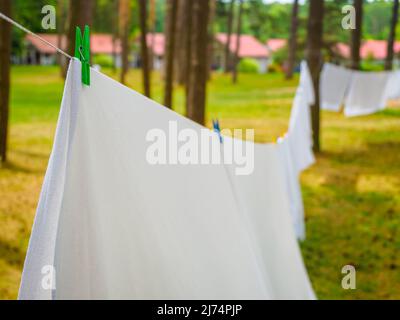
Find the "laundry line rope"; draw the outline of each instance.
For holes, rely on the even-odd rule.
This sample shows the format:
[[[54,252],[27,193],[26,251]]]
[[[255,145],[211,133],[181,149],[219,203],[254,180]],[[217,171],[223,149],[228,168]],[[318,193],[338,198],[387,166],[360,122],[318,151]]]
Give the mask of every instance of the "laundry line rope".
[[[17,22],[13,20],[7,16],[0,12],[0,18],[1,18],[18,28],[27,33],[33,36],[49,46],[53,48],[59,53],[70,59],[72,59],[72,56],[71,56],[61,49],[51,43],[33,32],[23,26]]]

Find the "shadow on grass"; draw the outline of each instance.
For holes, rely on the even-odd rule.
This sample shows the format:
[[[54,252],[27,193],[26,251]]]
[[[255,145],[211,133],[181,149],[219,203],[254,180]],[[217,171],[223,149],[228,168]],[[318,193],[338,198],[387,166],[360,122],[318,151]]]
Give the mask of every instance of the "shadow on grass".
[[[396,170],[396,168],[400,168],[399,164],[400,158],[400,142],[387,141],[389,142],[385,142],[367,143],[363,149],[347,149],[337,152],[324,151],[317,156],[320,161],[318,168],[319,171],[323,172],[325,171],[330,172],[334,171],[336,175],[346,178],[347,180],[349,175],[369,174],[386,174],[390,171]],[[352,170],[347,170],[345,171],[339,170],[341,165],[350,165]]]
[[[324,178],[320,186],[338,199],[346,200],[348,204],[359,206],[362,211],[363,205],[370,204],[370,208],[365,208],[368,212],[373,210],[377,206],[381,206],[381,209],[389,210],[388,217],[390,218],[396,204],[394,200],[396,196],[395,191],[387,191],[395,188],[396,184],[400,186],[400,168],[399,164],[400,158],[400,142],[383,142],[381,143],[367,143],[365,148],[356,150],[348,149],[338,152],[324,152],[318,155],[318,167],[313,170]],[[316,197],[325,197],[324,193],[315,194]],[[369,183],[369,178],[376,179]],[[342,170],[345,166],[346,170]]]
[[[24,156],[37,159],[46,160],[49,158],[49,154],[47,153],[29,152],[31,151],[23,150],[13,149],[12,152],[18,155]]]
[[[10,244],[1,240],[0,241],[0,256],[3,261],[4,261],[8,264],[14,266],[16,266],[22,269],[25,258],[25,251],[23,251],[19,248],[13,247],[9,245]]]
[[[346,148],[339,151],[325,151],[318,155],[318,165],[311,169],[303,187],[307,218],[307,239],[301,246],[310,275],[315,284],[315,288],[320,298],[330,298],[351,299],[364,298],[369,295],[375,298],[397,297],[399,293],[392,289],[392,283],[399,277],[400,259],[398,258],[400,221],[399,211],[400,177],[400,142],[395,141],[367,142],[357,149]],[[355,265],[357,272],[357,290],[350,292],[343,291],[340,284],[342,277],[340,272],[342,267],[348,264]]]
[[[38,169],[34,169],[19,165],[14,163],[14,162],[7,161],[0,166],[0,170],[8,170],[12,172],[13,173],[35,174],[42,174],[45,172],[42,170]]]

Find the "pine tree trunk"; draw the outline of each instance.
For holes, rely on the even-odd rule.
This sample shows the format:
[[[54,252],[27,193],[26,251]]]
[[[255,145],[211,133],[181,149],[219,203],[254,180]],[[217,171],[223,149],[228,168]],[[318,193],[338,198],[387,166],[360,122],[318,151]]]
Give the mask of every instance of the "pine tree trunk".
[[[58,6],[57,10],[58,20],[58,33],[57,46],[63,50],[67,50],[64,48],[65,42],[64,44],[65,32],[65,18],[66,4],[66,0],[58,0],[57,2]],[[66,78],[66,67],[67,61],[63,55],[57,54],[57,62],[60,67],[60,74],[62,78]]]
[[[396,28],[398,20],[399,2],[399,0],[394,0],[393,6],[393,10],[389,37],[387,45],[387,54],[385,62],[385,70],[392,70],[393,66],[394,48],[394,43],[396,36]]]
[[[296,58],[297,42],[298,17],[298,0],[294,0],[293,4],[292,13],[291,26],[289,43],[288,54],[287,68],[286,75],[286,79],[292,79],[295,62]]]
[[[224,69],[225,73],[228,73],[231,69],[231,51],[230,51],[232,35],[233,28],[234,14],[234,10],[235,0],[231,0],[229,8],[228,18],[227,37],[227,41],[225,49],[225,62]]]
[[[176,33],[177,37],[176,46],[176,80],[180,85],[184,85],[186,82],[186,72],[187,74],[186,66],[187,66],[186,62],[187,38],[191,36],[188,32],[188,27],[190,24],[190,20],[191,18],[188,14],[188,6],[190,5],[190,1],[186,0],[178,0],[178,13]]]
[[[131,16],[130,7],[130,0],[119,0],[119,7],[120,29],[120,37],[122,53],[121,52],[122,59],[122,63],[121,74],[120,79],[121,83],[126,84],[126,79],[129,68],[129,59],[130,51],[129,36]]]
[[[174,61],[174,82],[180,83],[181,66],[180,59],[180,53],[182,49],[182,41],[184,36],[182,27],[187,27],[182,25],[182,20],[184,20],[183,11],[183,7],[185,3],[185,0],[177,0],[177,19],[175,29],[175,36]]]
[[[10,69],[11,47],[11,24],[1,19],[0,20],[0,164],[6,162],[7,158],[8,125],[9,119],[9,103],[10,81]],[[7,16],[11,17],[11,0],[0,0],[0,11]]]
[[[175,49],[176,24],[178,5],[178,0],[168,0],[167,3],[166,29],[165,44],[165,76],[164,99],[164,105],[169,108],[172,108],[173,96],[174,67],[174,63],[175,57],[174,53]]]
[[[191,17],[193,16],[193,0],[184,0],[187,2],[186,13],[186,17],[188,17],[188,21],[185,40],[185,56],[183,61],[185,72],[183,82],[184,80],[185,85],[186,101],[185,105],[186,109],[186,113],[188,116],[190,107],[189,105],[190,101],[189,100],[191,88],[189,83],[192,70],[191,69],[192,45],[192,41],[193,21]]]
[[[323,1],[317,0],[311,0],[309,7],[309,14],[307,31],[308,35],[307,44],[306,56],[313,83],[315,95],[315,104],[311,106],[313,137],[313,147],[315,152],[320,152],[320,103],[319,80],[322,63],[322,57],[321,53],[322,43],[323,25],[324,5]]]
[[[143,81],[144,93],[147,97],[151,98],[150,85],[150,76],[149,57],[147,43],[147,0],[139,0],[139,16],[141,32],[141,49],[142,67]]]
[[[240,59],[240,48],[242,25],[243,2],[243,1],[244,0],[239,0],[239,10],[237,26],[236,45],[235,59],[233,69],[233,83],[236,84],[238,79],[238,66]]]
[[[207,80],[210,80],[212,75],[213,56],[214,52],[214,22],[216,14],[216,0],[209,0],[210,2],[209,7],[210,5],[209,22],[208,21],[209,29],[209,34],[208,49],[208,53],[207,57],[208,61],[207,78]]]
[[[208,49],[208,25],[210,8],[209,4],[209,0],[193,0],[193,13],[192,18],[193,24],[191,48],[192,46],[189,83],[188,112],[188,117],[198,123],[204,125],[205,121],[206,92],[207,80],[207,73],[208,63],[206,58]]]
[[[149,56],[149,71],[152,71],[154,68],[154,47],[156,28],[156,1],[154,0],[150,0],[149,18],[150,30],[150,35],[151,35],[148,47],[149,48],[148,52]]]
[[[113,34],[112,35],[112,55],[113,57],[112,70],[114,74],[117,72],[117,56],[118,58],[117,48],[119,36],[118,20],[119,0],[112,0],[112,6],[113,10],[112,15],[112,20],[113,24],[112,29]]]
[[[69,5],[69,20],[68,43],[68,53],[72,56],[74,56],[75,47],[75,43],[76,27],[78,26],[83,30],[86,25],[92,26],[93,22],[94,0],[70,0]]]
[[[356,29],[352,30],[351,53],[351,68],[355,70],[359,70],[360,68],[360,50],[361,44],[362,28],[363,4],[363,0],[354,0],[354,4],[356,15]]]

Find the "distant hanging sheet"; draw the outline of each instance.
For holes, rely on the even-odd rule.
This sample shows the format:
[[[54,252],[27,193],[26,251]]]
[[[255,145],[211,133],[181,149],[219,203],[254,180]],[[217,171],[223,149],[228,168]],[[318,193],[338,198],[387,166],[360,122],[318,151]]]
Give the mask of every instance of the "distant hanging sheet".
[[[305,170],[315,163],[315,159],[312,149],[313,145],[310,107],[315,101],[315,97],[311,77],[307,63],[302,62],[301,66],[300,83],[293,102],[291,113],[288,134],[290,147],[295,169],[298,174]]]
[[[325,63],[321,72],[320,79],[320,98],[321,110],[339,111],[342,104],[344,104],[344,114],[348,117],[359,116],[372,114],[385,108],[388,100],[400,98],[400,71],[393,71],[371,72],[357,71],[348,69],[328,63]]]
[[[277,146],[281,162],[284,166],[285,184],[285,188],[289,198],[290,207],[290,211],[297,239],[304,240],[306,236],[305,230],[304,209],[300,183],[299,181],[301,173],[315,163],[315,160],[312,148],[313,146],[311,120],[310,107],[315,101],[315,97],[310,73],[306,62],[301,63],[300,83],[293,102],[291,113],[288,133],[283,137],[279,139]]]
[[[354,71],[345,104],[344,114],[348,117],[372,114],[384,108],[387,102],[387,97],[386,90],[388,82],[390,76],[390,72],[366,72]]]
[[[400,70],[398,70],[391,72],[388,81],[386,89],[386,98],[389,99],[400,99]]]
[[[292,152],[290,146],[289,136],[286,135],[278,140],[278,148],[280,159],[285,169],[284,171],[285,179],[285,185],[286,191],[290,200],[289,202],[290,206],[290,211],[296,235],[299,240],[305,240],[306,236],[305,223],[305,216],[301,188],[299,178],[300,180],[300,173],[295,169]]]
[[[320,78],[321,102],[321,109],[326,110],[334,111],[338,112],[344,101],[347,90],[350,84],[352,75],[352,71],[340,66],[337,66],[330,63],[325,63],[322,70]]]

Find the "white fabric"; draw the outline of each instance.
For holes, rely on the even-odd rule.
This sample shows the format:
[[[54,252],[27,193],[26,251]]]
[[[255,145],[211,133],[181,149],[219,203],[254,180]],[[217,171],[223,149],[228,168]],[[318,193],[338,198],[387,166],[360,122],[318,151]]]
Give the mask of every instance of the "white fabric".
[[[400,70],[391,71],[388,81],[386,89],[386,95],[387,99],[400,99]]]
[[[202,127],[91,69],[91,87],[80,87],[80,62],[74,59],[69,69],[55,142],[41,197],[25,263],[19,295],[20,299],[269,299],[277,298],[300,299],[314,298],[288,218],[288,204],[282,185],[284,176],[278,168],[278,152],[265,147],[256,163],[262,164],[255,170],[259,173],[241,181],[230,179],[225,165],[162,165],[150,166],[145,157],[148,143],[144,140],[148,131],[154,127],[167,132],[169,121],[177,121],[180,129],[188,128],[199,131]],[[46,265],[55,265],[55,290],[48,290],[42,286],[43,279],[42,268]],[[262,192],[260,204],[253,201],[256,196],[253,192]]]
[[[282,162],[278,146],[271,144],[255,144],[255,170],[252,175],[242,176],[235,175],[233,166],[229,167],[230,177],[237,195],[237,200],[241,209],[245,214],[249,228],[254,236],[255,244],[259,244],[259,249],[262,259],[262,264],[266,266],[265,270],[270,277],[274,299],[297,299],[302,296],[313,300],[315,297],[307,275],[293,229],[292,219],[290,215],[290,198],[286,190],[285,167]],[[230,139],[225,137],[224,141]],[[259,194],[262,189],[262,195]]]
[[[290,211],[294,226],[296,236],[300,240],[305,240],[306,235],[305,230],[305,220],[303,201],[300,183],[300,179],[299,172],[295,169],[293,161],[294,158],[291,152],[289,137],[287,135],[284,137],[279,139],[277,144],[279,152],[280,160],[284,167],[285,181],[285,186],[289,199],[290,207]]]
[[[305,240],[305,233],[304,210],[300,184],[299,180],[301,173],[315,163],[315,158],[312,149],[313,145],[310,107],[315,101],[315,97],[312,80],[308,66],[306,62],[301,63],[300,83],[295,96],[292,107],[288,132],[284,138],[278,140],[278,148],[281,161],[284,166],[285,184],[285,189],[289,197],[290,211],[296,235],[299,240]]]
[[[78,102],[77,92],[80,85],[80,65],[76,63],[72,63],[69,68],[66,81],[53,149],[51,154],[42,189],[25,262],[20,289],[20,297],[24,298],[47,299],[52,299],[52,290],[42,290],[41,284],[43,277],[42,271],[47,272],[46,266],[54,266],[54,256],[59,217],[64,189],[65,180],[72,135],[76,121]]]
[[[345,96],[351,80],[352,75],[352,71],[345,68],[328,63],[325,63],[322,70],[320,78],[321,109],[326,110],[334,111],[338,112],[344,101]]]
[[[344,112],[347,117],[372,114],[384,108],[387,102],[387,93],[386,88],[390,74],[390,72],[366,72],[354,71],[347,98],[346,99]]]
[[[315,163],[315,158],[312,149],[313,145],[310,106],[314,103],[315,97],[310,73],[306,63],[301,63],[301,73],[300,84],[297,90],[294,100],[291,112],[288,134],[290,147],[293,158],[295,171],[299,173],[310,167],[311,165]]]
[[[302,90],[303,97],[305,100],[307,104],[311,105],[315,103],[315,95],[313,85],[312,78],[308,65],[306,61],[302,61],[300,65],[300,75],[299,86],[297,90],[297,91]],[[298,95],[298,91],[296,94]]]

